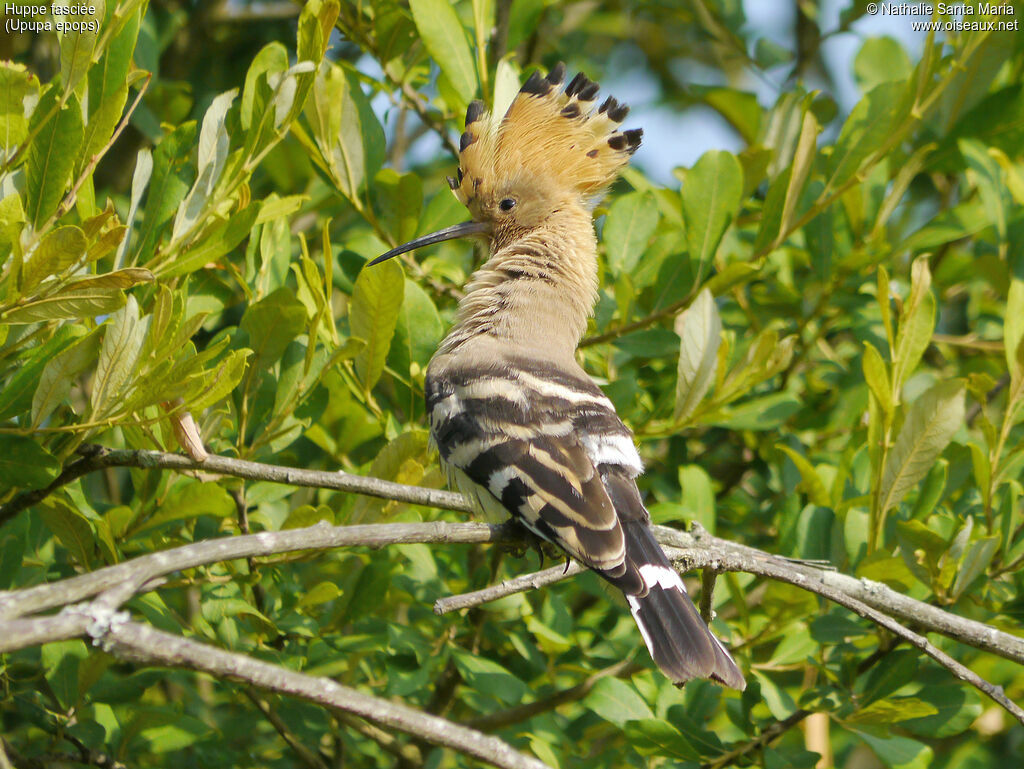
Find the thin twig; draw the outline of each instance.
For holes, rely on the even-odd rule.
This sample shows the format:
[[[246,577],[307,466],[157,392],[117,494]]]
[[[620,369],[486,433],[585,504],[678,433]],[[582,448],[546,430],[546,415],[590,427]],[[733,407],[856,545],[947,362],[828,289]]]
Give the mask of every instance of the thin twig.
[[[408,82],[401,82],[400,89],[404,99],[426,125],[430,126],[439,137],[446,148],[455,158],[459,158],[459,149],[444,126],[443,119],[439,120],[432,116],[421,100],[419,95]]]
[[[442,615],[458,610],[470,608],[514,594],[540,588],[560,581],[585,571],[585,567],[574,561],[568,567],[560,565],[529,574],[519,576],[485,588],[461,594],[441,598],[434,602],[434,614]]]
[[[799,709],[785,719],[774,723],[765,729],[754,739],[744,743],[735,749],[710,762],[701,765],[701,769],[723,769],[734,765],[736,760],[748,754],[765,746],[808,717],[814,711]]]
[[[245,687],[244,693],[271,724],[281,737],[298,757],[301,762],[312,769],[330,769],[329,765],[318,755],[305,745],[293,734],[287,725],[272,707],[268,701],[262,697],[251,687]]]
[[[212,454],[201,463],[183,455],[147,450],[117,450],[86,443],[77,450],[84,457],[69,464],[51,484],[43,489],[21,493],[0,507],[0,525],[17,513],[37,503],[59,488],[91,472],[117,466],[145,469],[167,469],[213,476],[222,475],[288,484],[295,486],[339,490],[421,505],[471,513],[472,508],[462,495],[443,490],[409,486],[379,479],[336,471],[319,471],[271,465]]]
[[[401,741],[392,733],[362,719],[348,714],[338,713],[338,720],[347,727],[376,742],[382,749],[395,756],[403,766],[418,767],[423,765],[423,754],[416,745]]]

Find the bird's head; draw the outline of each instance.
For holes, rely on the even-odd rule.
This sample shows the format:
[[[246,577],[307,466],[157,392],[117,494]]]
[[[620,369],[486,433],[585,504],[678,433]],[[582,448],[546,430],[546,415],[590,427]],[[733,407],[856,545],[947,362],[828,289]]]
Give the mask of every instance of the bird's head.
[[[494,117],[480,100],[472,102],[467,109],[465,132],[461,135],[459,165],[455,177],[447,180],[456,197],[468,208],[473,220],[415,239],[375,258],[372,265],[414,249],[457,237],[486,236],[494,250],[539,229],[567,208],[591,210],[641,143],[642,129],[618,130],[630,108],[610,97],[596,108],[599,86],[580,73],[562,90],[566,67],[560,63],[544,78],[536,71],[525,83],[502,118]]]

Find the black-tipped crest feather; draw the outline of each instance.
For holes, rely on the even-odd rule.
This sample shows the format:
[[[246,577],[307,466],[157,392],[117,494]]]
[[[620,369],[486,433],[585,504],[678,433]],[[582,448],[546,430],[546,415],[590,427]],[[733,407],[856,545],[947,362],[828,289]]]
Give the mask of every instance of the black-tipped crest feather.
[[[490,195],[495,185],[513,178],[532,179],[557,187],[564,185],[580,194],[585,205],[593,205],[639,145],[641,132],[637,128],[627,132],[615,130],[630,108],[609,96],[597,110],[593,106],[600,86],[579,72],[560,90],[566,78],[565,65],[559,62],[545,77],[540,71],[533,72],[523,85],[504,116],[489,114],[480,102],[472,102],[467,109],[466,130],[460,141],[460,167],[465,170],[465,178],[459,177],[458,198],[472,210]]]

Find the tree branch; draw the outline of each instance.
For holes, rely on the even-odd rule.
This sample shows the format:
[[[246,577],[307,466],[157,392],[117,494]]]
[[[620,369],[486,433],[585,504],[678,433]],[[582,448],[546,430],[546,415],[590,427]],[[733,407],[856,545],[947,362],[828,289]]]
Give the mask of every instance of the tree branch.
[[[455,611],[469,608],[517,593],[540,588],[583,572],[586,568],[574,561],[567,566],[560,565],[529,574],[519,576],[482,589],[457,595],[440,598],[434,604],[434,614],[442,615]]]
[[[211,455],[201,463],[183,455],[149,450],[125,450],[111,449],[93,444],[84,444],[78,451],[82,458],[70,463],[52,483],[43,489],[21,493],[0,507],[0,526],[21,511],[39,502],[57,489],[89,473],[111,467],[131,467],[143,469],[165,469],[211,476],[225,475],[248,479],[275,482],[296,486],[340,490],[404,502],[471,513],[471,505],[459,494],[443,490],[409,486],[371,477],[356,475],[340,471],[321,471],[272,465],[216,455]]]
[[[0,639],[0,651],[10,651],[27,645],[18,642],[15,619],[24,615],[78,602],[113,588],[122,591],[110,602],[113,608],[137,592],[145,592],[153,580],[176,571],[241,558],[272,555],[303,550],[325,550],[340,547],[364,547],[378,548],[389,545],[419,543],[436,544],[500,542],[524,543],[522,530],[512,525],[434,522],[403,524],[378,524],[336,527],[322,523],[306,528],[228,537],[204,541],[146,555],[85,574],[51,583],[13,591],[0,591],[0,619],[9,620],[6,633]],[[55,621],[59,616],[33,618],[30,622]]]
[[[272,725],[281,737],[295,753],[303,764],[311,769],[331,769],[323,758],[306,746],[293,734],[284,721],[277,713],[266,699],[260,697],[256,690],[251,687],[245,687],[244,692],[248,698]]]
[[[267,691],[293,696],[363,718],[380,726],[400,731],[423,739],[433,744],[453,749],[488,764],[505,769],[551,769],[542,762],[519,752],[503,741],[435,716],[428,715],[407,706],[379,698],[339,684],[329,678],[308,675],[161,631],[145,624],[114,619],[94,635],[95,643],[123,661],[201,671],[222,678],[238,680]]]

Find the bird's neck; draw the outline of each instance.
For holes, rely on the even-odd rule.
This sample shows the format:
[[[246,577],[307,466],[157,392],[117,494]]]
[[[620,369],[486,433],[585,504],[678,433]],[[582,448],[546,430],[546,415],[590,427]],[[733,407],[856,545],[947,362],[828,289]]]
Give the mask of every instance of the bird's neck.
[[[508,242],[495,244],[489,259],[473,275],[458,308],[456,323],[438,351],[439,355],[456,353],[476,341],[485,346],[502,345],[519,352],[534,352],[545,357],[571,357],[584,333],[597,298],[596,240],[591,215],[585,209],[572,207],[553,214],[543,227]]]

